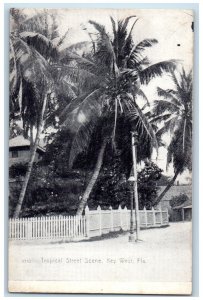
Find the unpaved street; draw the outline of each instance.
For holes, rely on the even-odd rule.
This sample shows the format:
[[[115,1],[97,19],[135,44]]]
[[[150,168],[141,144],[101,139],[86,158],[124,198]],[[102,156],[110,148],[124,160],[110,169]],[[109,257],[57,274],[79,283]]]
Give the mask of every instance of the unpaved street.
[[[142,230],[140,234],[141,241],[137,243],[128,243],[128,233],[115,238],[96,241],[89,241],[66,243],[46,243],[40,242],[36,243],[16,242],[10,242],[10,269],[9,276],[11,281],[31,280],[72,281],[113,281],[124,282],[130,279],[135,282],[191,282],[191,272],[187,272],[191,269],[191,231],[192,229],[191,222],[180,223],[171,223],[169,227],[153,229]]]

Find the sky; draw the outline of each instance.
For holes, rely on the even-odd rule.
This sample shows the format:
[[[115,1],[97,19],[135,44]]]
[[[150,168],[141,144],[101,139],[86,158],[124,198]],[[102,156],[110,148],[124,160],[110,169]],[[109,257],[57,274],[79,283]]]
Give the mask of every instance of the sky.
[[[134,28],[132,34],[135,42],[137,43],[146,38],[153,38],[158,40],[158,44],[148,49],[145,53],[153,64],[154,63],[169,59],[175,59],[179,60],[187,71],[191,69],[193,65],[193,34],[191,26],[193,19],[193,12],[190,10],[178,9],[180,10],[172,9],[147,9],[124,9],[120,10],[110,9],[81,9],[58,9],[53,12],[58,15],[60,20],[59,27],[60,34],[64,34],[68,29],[68,34],[63,47],[82,41],[88,41],[90,40],[86,30],[83,29],[87,27],[89,32],[94,32],[93,27],[88,22],[89,20],[93,20],[101,24],[105,25],[107,32],[111,33],[111,22],[109,17],[111,16],[115,19],[121,19],[133,14],[139,18]],[[172,83],[169,76],[164,76],[160,79],[154,79],[148,86],[144,86],[143,90],[151,103],[156,99],[156,87],[159,86],[162,88],[172,88]],[[164,171],[164,175],[173,176],[173,168],[171,164],[166,173],[166,158],[167,150],[162,147],[159,150],[159,155],[156,162]],[[181,183],[186,183],[189,175],[187,171],[176,179]],[[37,11],[25,9],[23,12],[31,16]],[[168,144],[170,140],[170,135],[165,135],[164,141]],[[154,153],[153,160],[155,161],[156,156]],[[133,19],[128,23],[132,25]]]

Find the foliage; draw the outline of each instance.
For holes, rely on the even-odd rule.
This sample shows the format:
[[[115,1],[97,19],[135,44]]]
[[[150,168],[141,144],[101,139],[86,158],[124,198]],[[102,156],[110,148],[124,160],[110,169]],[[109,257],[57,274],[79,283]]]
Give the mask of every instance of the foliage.
[[[171,133],[172,138],[168,147],[167,164],[173,163],[174,171],[180,174],[186,169],[189,169],[191,172],[192,164],[192,72],[186,73],[184,69],[178,74],[172,73],[172,78],[175,85],[175,89],[170,89],[164,90],[160,88],[157,89],[159,97],[160,95],[163,99],[155,101],[154,110],[153,108],[154,115],[153,122],[163,123],[163,126],[158,130],[157,135],[160,136],[167,132]]]
[[[57,25],[53,16],[52,30],[55,36],[50,36],[47,19],[49,17],[45,12],[43,16],[38,15],[40,22],[34,18],[24,21],[18,32],[12,31],[10,40],[11,54],[10,63],[12,67],[10,81],[11,96],[10,103],[11,119],[21,116],[23,120],[23,125],[26,135],[34,127],[39,127],[39,117],[45,94],[48,95],[48,103],[45,116],[46,123],[52,125],[57,123],[55,116],[56,112],[60,114],[60,124],[68,129],[68,133],[62,155],[67,162],[65,169],[61,162],[57,168],[57,160],[53,156],[54,165],[59,177],[66,173],[64,177],[69,176],[69,168],[85,165],[85,158],[94,153],[91,160],[91,165],[96,159],[96,155],[103,140],[107,139],[107,149],[112,148],[112,156],[116,153],[119,147],[121,158],[126,162],[131,162],[130,156],[125,155],[126,144],[120,140],[123,133],[120,124],[126,124],[128,140],[130,131],[133,127],[139,133],[140,143],[138,147],[138,160],[149,157],[152,151],[152,147],[159,147],[152,125],[137,104],[137,98],[142,97],[148,103],[146,97],[140,88],[140,84],[146,84],[153,78],[175,69],[175,61],[172,60],[151,65],[143,54],[145,49],[157,43],[156,39],[147,39],[135,46],[132,37],[132,31],[137,21],[137,17],[131,16],[117,23],[112,19],[113,36],[111,37],[106,31],[105,27],[93,21],[88,21],[97,33],[92,41],[93,48],[91,53],[80,55],[71,52],[71,48],[62,49],[63,36],[56,44],[56,35]],[[47,187],[49,180],[45,179],[43,188],[47,191],[42,195],[42,203],[45,199],[52,199],[50,193],[60,190],[60,186],[55,179],[53,188]],[[40,192],[35,192],[36,200],[41,197],[41,189],[40,185],[34,188]],[[19,20],[18,12],[13,11],[14,20]],[[37,27],[43,19],[44,25],[42,31]],[[60,141],[55,149],[61,150]],[[133,24],[129,27],[129,20],[133,20]],[[129,173],[129,164],[125,173]],[[87,182],[88,175],[83,182]],[[58,105],[59,98],[62,104]],[[114,186],[114,179],[111,186]],[[63,188],[60,193],[63,195]]]
[[[18,163],[11,165],[9,168],[9,178],[14,178],[22,176],[22,177],[25,176],[27,169],[27,164],[25,163]]]
[[[157,196],[158,188],[156,182],[161,178],[161,174],[163,170],[158,167],[155,163],[151,162],[145,162],[145,167],[139,172],[138,173],[138,192],[139,204],[139,208],[142,209],[146,206],[146,209],[150,209],[158,204],[157,200]]]
[[[35,155],[40,136],[43,130],[48,126],[52,125],[52,130],[56,120],[57,98],[58,89],[57,88],[65,79],[65,77],[59,79],[58,70],[61,70],[61,65],[53,69],[53,64],[60,62],[60,52],[58,48],[62,43],[62,39],[56,45],[51,39],[56,37],[48,34],[49,25],[47,11],[41,19],[37,14],[37,19],[40,24],[45,20],[44,28],[45,30],[44,35],[38,32],[27,32],[27,25],[36,25],[35,17],[26,20],[20,25],[16,16],[20,15],[19,10],[11,10],[11,20],[13,15],[14,21],[17,21],[17,31],[15,26],[11,26],[10,41],[10,122],[14,124],[19,120],[22,120],[22,124],[24,137],[30,136],[31,152],[28,168],[16,208],[14,212],[14,217],[18,217],[23,203],[33,165]],[[57,26],[53,21],[51,31],[56,30]],[[35,140],[33,134],[34,128],[37,130]],[[54,15],[51,20],[55,21]],[[70,90],[70,85],[66,83]],[[35,27],[31,26],[33,31]],[[68,88],[66,92],[68,95]]]
[[[175,85],[175,89],[170,89],[164,90],[160,88],[157,89],[159,96],[163,97],[163,99],[155,101],[155,105],[153,110],[154,114],[153,122],[163,123],[163,126],[157,131],[157,135],[161,137],[164,133],[171,133],[172,137],[167,149],[167,165],[173,163],[174,172],[174,176],[159,196],[157,200],[159,202],[174,183],[178,175],[183,173],[186,170],[192,171],[192,70],[187,75],[183,68],[179,74],[172,73],[172,78]]]
[[[170,177],[165,175],[161,174],[161,176],[159,180],[157,182],[157,186],[165,186],[169,183],[170,179]]]
[[[44,118],[45,122],[45,128],[52,126],[52,129],[58,126],[56,119],[61,111],[76,95],[76,90],[73,83],[71,75],[76,73],[78,69],[73,66],[69,67],[70,63],[63,64],[64,54],[62,56],[60,45],[61,47],[66,37],[66,35],[59,38],[58,29],[58,16],[49,10],[43,9],[41,13],[37,13],[31,17],[24,15],[23,10],[11,9],[11,17],[12,23],[10,37],[10,122],[19,121],[22,117],[24,133],[26,136],[33,126],[37,128],[39,116],[42,108],[43,97],[48,93],[48,102]],[[64,57],[69,56],[69,51]]]
[[[143,55],[145,48],[150,47],[159,42],[153,39],[148,39],[143,41],[137,45],[133,42],[132,35],[132,31],[137,21],[137,16],[131,16],[123,20],[117,22],[111,18],[113,31],[112,37],[107,33],[104,26],[93,21],[88,21],[97,33],[92,41],[93,45],[92,53],[85,57],[75,56],[79,68],[87,72],[86,79],[94,85],[87,87],[85,93],[76,99],[74,99],[63,115],[64,119],[64,125],[68,127],[75,135],[71,148],[69,164],[72,168],[75,159],[81,152],[88,148],[92,134],[99,121],[97,121],[103,119],[103,133],[109,137],[109,140],[115,148],[115,138],[117,127],[117,119],[123,115],[126,116],[131,113],[129,121],[134,124],[135,128],[140,134],[140,138],[144,144],[146,140],[150,140],[157,147],[156,137],[151,126],[147,121],[137,103],[137,96],[147,99],[140,87],[140,83],[148,83],[150,79],[162,74],[164,71],[168,72],[175,69],[175,61],[166,61],[152,66]],[[129,20],[133,20],[133,24],[129,26]],[[101,138],[100,143],[104,140]]]
[[[182,193],[184,194],[181,194],[177,196],[172,197],[171,201],[170,199],[170,204],[172,208],[178,206],[182,205],[184,203],[189,200],[189,198],[186,194]]]
[[[77,168],[80,164],[80,169],[69,170],[61,168],[66,165],[61,161],[61,166],[56,169],[56,164],[52,163],[48,164],[46,160],[38,162],[34,167],[28,187],[22,209],[21,216],[28,217],[55,214],[75,214],[79,203],[79,198],[83,192],[91,174],[91,169],[87,170],[88,163],[84,156],[82,161],[78,160]],[[104,163],[97,182],[92,192],[88,201],[89,208],[93,209],[100,205],[105,209],[111,206],[116,209],[119,205],[130,207],[130,190],[129,185],[126,179],[128,175],[128,170],[121,160],[120,151],[112,153],[112,149],[109,145],[104,159]],[[144,206],[149,209],[157,204],[155,201],[158,188],[156,183],[160,177],[162,170],[157,167],[154,163],[146,162],[144,167],[138,174],[138,185],[139,205],[142,210]],[[12,199],[10,199],[10,214],[18,193],[16,189],[17,194],[12,194]],[[14,168],[16,176],[19,167]]]
[[[125,173],[125,167],[122,163],[119,153],[119,150],[115,155],[115,152],[112,156],[112,150],[109,146],[107,149],[107,153],[105,156],[103,165],[97,181],[90,195],[90,199],[88,201],[88,206],[91,208],[95,208],[99,205],[104,208],[109,208],[107,207],[111,206],[116,209],[120,203],[122,206],[129,205],[129,197],[126,183],[122,180],[126,178]]]
[[[22,206],[21,217],[31,217],[43,215],[54,214],[74,214],[76,211],[80,195],[83,188],[83,178],[79,172],[72,172],[69,176],[65,178],[58,175],[53,171],[52,166],[44,166],[41,162],[34,165],[30,180],[28,186],[25,196],[25,199]],[[10,184],[9,214],[12,217],[21,188],[22,182],[18,181],[18,177],[15,177],[16,181]],[[14,175],[18,174],[17,171],[18,169],[12,168],[16,170],[15,171]],[[19,174],[23,175],[23,171]]]
[[[130,209],[130,191],[131,189],[125,175],[123,166],[118,154],[113,159],[109,157],[109,161],[105,163],[102,169],[101,173],[88,201],[88,205],[93,208],[97,207],[98,204],[104,208],[111,206],[116,209],[120,204],[122,207],[126,206]],[[138,186],[139,208],[141,209],[145,208],[150,209],[158,204],[156,201],[158,188],[156,185],[157,180],[160,178],[162,170],[155,164],[151,162],[145,162],[145,166],[138,174]]]

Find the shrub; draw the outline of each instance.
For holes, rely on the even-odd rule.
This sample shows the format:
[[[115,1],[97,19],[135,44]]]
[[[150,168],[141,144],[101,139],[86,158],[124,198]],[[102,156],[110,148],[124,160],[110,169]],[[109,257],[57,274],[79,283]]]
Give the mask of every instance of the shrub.
[[[188,196],[185,194],[183,193],[177,196],[172,197],[171,202],[170,200],[170,204],[172,208],[183,204],[184,203],[188,200],[189,200]]]

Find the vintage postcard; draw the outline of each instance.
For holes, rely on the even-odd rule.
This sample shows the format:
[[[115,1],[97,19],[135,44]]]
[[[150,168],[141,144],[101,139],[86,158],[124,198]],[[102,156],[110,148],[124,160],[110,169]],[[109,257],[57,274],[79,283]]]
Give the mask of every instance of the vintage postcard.
[[[194,27],[193,11],[180,9],[64,9],[56,9],[10,9],[9,68],[10,79],[9,142],[9,214],[8,218],[9,260],[9,273],[8,292],[45,293],[172,294],[188,295],[192,294],[192,119],[193,85],[193,49]]]

